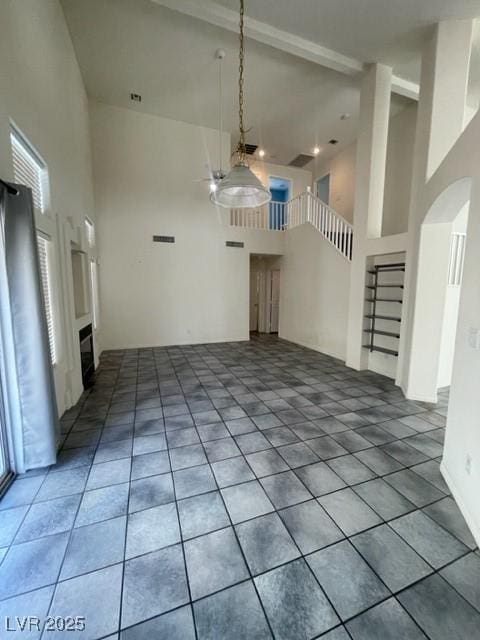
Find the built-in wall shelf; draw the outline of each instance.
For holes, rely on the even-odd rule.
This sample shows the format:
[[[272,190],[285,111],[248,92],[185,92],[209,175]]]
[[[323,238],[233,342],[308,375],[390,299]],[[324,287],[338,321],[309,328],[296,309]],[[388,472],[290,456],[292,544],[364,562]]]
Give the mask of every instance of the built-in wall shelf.
[[[403,304],[403,300],[399,299],[381,298],[377,298],[376,301],[379,302],[383,302],[396,303]],[[374,299],[370,298],[366,298],[366,301],[369,302],[374,302]]]
[[[396,338],[400,338],[400,334],[395,332],[386,331],[377,329],[366,329],[365,332],[367,333],[371,333],[379,335],[387,336]]]
[[[382,267],[382,271],[383,273],[388,272],[404,272],[405,270],[405,263],[394,263],[396,264],[384,265],[378,265],[378,267]],[[369,275],[370,274],[371,274],[375,275],[377,271],[376,272],[377,267],[372,268],[374,269],[368,270]]]
[[[397,325],[401,322],[401,316],[395,314],[394,309],[400,309],[395,305],[403,304],[403,293],[404,283],[399,281],[402,276],[397,275],[392,278],[394,282],[390,281],[387,274],[400,274],[405,272],[405,263],[393,263],[389,264],[379,264],[368,270],[367,275],[368,280],[366,287],[372,294],[365,300],[370,307],[364,317],[369,321],[363,332],[369,336],[369,342],[362,346],[367,349],[393,356],[398,356],[398,348],[393,347],[397,344],[391,346],[389,342],[400,340],[400,332]],[[386,291],[379,295],[379,290],[396,289],[402,293],[396,293],[389,297]],[[383,338],[387,345],[378,343],[376,338]],[[389,323],[395,323],[395,330],[389,328]]]
[[[375,351],[387,354],[389,355],[398,356],[398,351],[383,347],[382,347],[375,345],[372,347],[368,344],[363,346],[365,347],[363,348],[367,348],[371,351]]]
[[[398,288],[403,289],[405,285],[401,284],[377,284],[377,286],[371,285],[367,285],[367,288],[373,290],[380,288]]]
[[[401,317],[393,316],[380,315],[378,314],[376,315],[372,314],[368,314],[364,317],[371,319],[391,320],[392,321],[401,322]]]

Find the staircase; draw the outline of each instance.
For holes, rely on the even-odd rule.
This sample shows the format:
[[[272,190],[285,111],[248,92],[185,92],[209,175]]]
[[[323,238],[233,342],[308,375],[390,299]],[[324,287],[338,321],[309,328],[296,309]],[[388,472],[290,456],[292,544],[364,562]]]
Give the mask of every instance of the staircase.
[[[283,232],[307,223],[311,224],[346,260],[351,261],[352,257],[353,237],[353,226],[339,214],[307,190],[285,203],[273,201],[259,208],[245,209],[231,209],[230,214],[230,225],[240,227],[270,231],[278,231]]]

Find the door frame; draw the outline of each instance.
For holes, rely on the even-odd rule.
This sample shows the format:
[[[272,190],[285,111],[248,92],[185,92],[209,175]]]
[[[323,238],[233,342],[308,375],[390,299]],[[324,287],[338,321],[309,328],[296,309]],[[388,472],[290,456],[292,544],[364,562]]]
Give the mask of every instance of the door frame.
[[[287,195],[288,196],[286,201],[290,200],[293,196],[293,180],[290,178],[286,178],[281,176],[275,175],[270,175],[269,173],[268,178],[268,188],[270,192],[271,187],[270,183],[271,179],[274,179],[283,181],[288,183],[289,187]]]

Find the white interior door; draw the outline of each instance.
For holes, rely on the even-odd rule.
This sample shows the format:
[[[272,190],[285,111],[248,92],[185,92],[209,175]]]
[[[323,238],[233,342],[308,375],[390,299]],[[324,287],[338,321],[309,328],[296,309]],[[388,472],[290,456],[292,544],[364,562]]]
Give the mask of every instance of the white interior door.
[[[269,331],[267,324],[269,317],[267,311],[266,303],[267,297],[267,286],[268,282],[265,271],[258,271],[258,332],[265,333]]]
[[[258,320],[259,312],[258,314],[259,301],[258,278],[258,271],[251,270],[250,273],[250,331],[258,331]]]
[[[269,333],[277,333],[279,326],[279,309],[280,287],[280,270],[272,270],[270,273],[271,278],[270,279],[271,283],[270,290],[270,322]]]

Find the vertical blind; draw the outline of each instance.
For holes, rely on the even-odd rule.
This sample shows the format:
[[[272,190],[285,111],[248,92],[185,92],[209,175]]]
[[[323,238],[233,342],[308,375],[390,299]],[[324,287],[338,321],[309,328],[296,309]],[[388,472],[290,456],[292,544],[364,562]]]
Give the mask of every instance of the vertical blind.
[[[92,301],[92,307],[93,325],[94,329],[97,329],[99,325],[99,307],[98,286],[98,282],[97,265],[95,261],[91,259],[90,266],[91,285]]]
[[[45,164],[34,151],[20,133],[15,129],[11,129],[11,142],[13,165],[14,177],[15,181],[28,187],[32,190],[33,201],[35,209],[43,213],[46,209],[46,195],[47,173]]]
[[[57,360],[55,331],[53,309],[51,274],[51,241],[41,235],[37,234],[37,240],[39,260],[41,284],[45,303],[45,308],[47,325],[51,360],[53,365]]]
[[[450,256],[448,279],[448,285],[453,286],[460,286],[462,280],[464,257],[465,253],[466,233],[454,232],[451,237]]]

